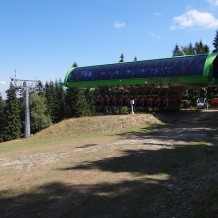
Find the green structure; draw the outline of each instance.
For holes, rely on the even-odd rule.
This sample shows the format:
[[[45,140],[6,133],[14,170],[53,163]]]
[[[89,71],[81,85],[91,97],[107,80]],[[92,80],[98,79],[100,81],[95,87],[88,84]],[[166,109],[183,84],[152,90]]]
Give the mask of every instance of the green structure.
[[[138,104],[145,106],[145,107],[157,105],[161,107],[169,106],[169,101],[174,102],[173,105],[178,105],[180,100],[180,95],[185,89],[193,87],[210,87],[218,85],[218,53],[213,53],[209,54],[205,54],[182,56],[173,57],[169,58],[139,61],[111,64],[92,66],[71,68],[67,73],[64,82],[64,86],[68,87],[95,88],[106,88],[110,91],[99,97],[103,99],[100,103],[96,98],[97,105],[100,104],[104,105],[106,104],[111,105],[115,97],[119,94],[118,99],[114,104],[119,105],[126,105],[129,100],[132,99]],[[115,91],[114,90],[124,90],[125,92]],[[124,98],[126,96],[126,100],[120,100],[120,98]],[[106,100],[109,96],[110,100]]]
[[[179,56],[170,58],[150,60],[132,62],[128,62],[112,64],[92,66],[72,68],[68,71],[63,84],[67,87],[101,87],[124,86],[158,84],[177,86],[192,85],[210,86],[218,83],[218,53],[213,53],[211,54],[183,56]]]

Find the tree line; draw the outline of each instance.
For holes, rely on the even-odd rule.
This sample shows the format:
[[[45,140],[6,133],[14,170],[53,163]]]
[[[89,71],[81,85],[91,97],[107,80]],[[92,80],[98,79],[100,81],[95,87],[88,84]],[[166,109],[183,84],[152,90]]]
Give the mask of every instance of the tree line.
[[[65,89],[61,84],[61,81],[54,81],[56,82],[50,81],[51,82],[46,82],[44,87],[40,81],[35,88],[34,92],[30,93],[30,113],[31,133],[33,134],[41,130],[50,126],[51,124],[59,122],[66,118],[94,115],[95,111],[93,96],[94,91],[90,89],[70,88]],[[0,94],[0,142],[7,141],[19,138],[23,136],[24,128],[25,122],[24,124],[25,111],[24,94],[23,90],[18,90],[15,85],[11,83],[9,88],[6,92],[6,100],[3,100]]]
[[[196,102],[198,98],[205,97],[208,99],[209,103],[210,103],[211,99],[218,94],[218,88],[214,87],[203,87],[203,89],[197,88],[191,88],[187,90],[182,94],[181,105],[182,108],[187,108],[196,106]],[[194,44],[190,42],[189,44],[184,46],[180,46],[176,44],[172,52],[172,56],[180,56],[189,55],[202,54],[206,54],[210,52],[209,46],[206,44],[204,44],[201,40],[194,43]],[[213,41],[212,44],[215,48],[211,51],[213,52],[218,52],[218,30],[217,30]]]
[[[35,88],[34,92],[30,93],[30,109],[31,133],[34,134],[39,131],[50,126],[51,124],[59,122],[64,119],[73,117],[90,116],[96,113],[96,109],[94,99],[95,96],[104,91],[103,89],[68,88],[65,89],[61,84],[61,81],[54,81],[46,82],[44,87],[40,81]],[[0,94],[0,142],[7,141],[19,138],[23,136],[24,128],[24,118],[25,114],[24,103],[24,90],[19,90],[11,83],[9,88],[6,92],[6,100],[3,100]],[[200,40],[192,45],[191,41],[188,45],[182,46],[176,44],[172,52],[172,56],[179,56],[197,54],[205,54],[210,52],[209,47]],[[184,92],[182,98],[182,107],[196,106],[196,98],[205,95],[205,91],[201,89],[189,89]],[[207,93],[209,100],[214,95],[218,93],[218,88],[208,88]],[[218,31],[217,29],[213,42],[214,49],[213,52],[218,52]],[[124,54],[121,54],[119,62],[124,62]],[[75,62],[72,67],[76,67],[79,65]],[[137,61],[137,57],[135,57],[133,61]]]

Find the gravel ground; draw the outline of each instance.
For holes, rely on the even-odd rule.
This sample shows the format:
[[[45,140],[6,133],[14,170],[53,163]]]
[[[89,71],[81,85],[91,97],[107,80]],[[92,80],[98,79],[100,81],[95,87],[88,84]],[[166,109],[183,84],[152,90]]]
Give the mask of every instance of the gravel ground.
[[[218,111],[209,111],[195,112],[190,111],[181,113],[126,116],[103,116],[92,118],[71,119],[57,124],[33,137],[35,141],[52,137],[59,137],[61,133],[64,137],[84,135],[84,128],[85,134],[108,133],[114,133],[110,135],[96,136],[84,138],[83,137],[67,142],[61,146],[50,144],[46,145],[51,149],[40,147],[27,151],[0,155],[0,172],[1,176],[0,187],[0,213],[0,217],[29,217],[30,213],[34,217],[179,217],[192,217],[194,208],[201,198],[200,192],[208,184],[218,179],[218,162],[215,156],[218,131],[216,128],[218,119]],[[139,131],[132,130],[128,131],[123,130],[142,126],[146,126],[161,124],[161,127],[155,128],[148,131],[143,128]],[[188,156],[193,151],[193,156]],[[179,158],[180,152],[183,158]],[[34,205],[34,209],[29,206]],[[44,202],[42,206],[40,202]]]

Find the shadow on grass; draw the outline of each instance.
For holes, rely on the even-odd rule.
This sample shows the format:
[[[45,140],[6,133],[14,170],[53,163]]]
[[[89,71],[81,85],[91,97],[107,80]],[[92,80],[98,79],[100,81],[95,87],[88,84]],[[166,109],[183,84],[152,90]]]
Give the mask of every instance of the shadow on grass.
[[[122,138],[129,139],[156,139],[164,141],[165,140],[171,140],[176,142],[179,141],[191,142],[196,141],[196,142],[201,141],[206,141],[211,142],[212,140],[211,136],[218,134],[217,130],[218,116],[218,111],[205,112],[197,111],[186,111],[180,113],[170,114],[161,114],[156,115],[159,120],[163,122],[163,124],[149,126],[149,127],[142,128],[138,131],[131,131],[119,134]],[[175,115],[176,114],[176,118]]]
[[[187,164],[191,164],[191,162],[199,160],[200,153],[203,149],[207,149],[208,146],[200,145],[196,146],[194,145],[188,146],[184,145],[180,145],[175,149],[147,150],[139,149],[135,151],[133,150],[127,150],[123,151],[123,155],[118,157],[112,157],[99,160],[91,162],[80,164],[76,166],[71,167],[69,166],[60,170],[82,170],[97,169],[103,171],[107,171],[117,173],[126,172],[134,174],[149,175],[159,174],[164,173],[172,176],[177,170]]]
[[[86,148],[96,146],[98,144],[86,144],[81,146],[75,147],[78,148]]]
[[[165,174],[169,175],[168,181],[158,181],[157,186],[162,187],[155,199],[164,199],[165,203],[158,205],[163,208],[158,213],[158,217],[171,217],[169,216],[183,217],[196,216],[192,213],[195,206],[200,200],[200,191],[217,179],[216,167],[218,166],[218,157],[217,140],[218,132],[217,128],[218,116],[218,112],[207,114],[199,112],[200,117],[191,117],[185,120],[178,120],[178,122],[170,122],[160,126],[154,126],[135,131],[119,134],[123,139],[142,140],[141,149],[129,150],[122,150],[122,155],[114,157],[105,158],[100,160],[83,163],[76,166],[69,166],[60,170],[91,170],[96,169],[102,171],[117,173],[130,173],[141,178],[147,175],[152,175]],[[148,145],[156,145],[160,147],[158,150],[149,149]],[[164,189],[170,191],[167,193],[163,192]],[[176,188],[168,190],[168,187]],[[171,208],[168,207],[171,203]],[[194,211],[199,211],[199,208]],[[168,145],[170,141],[172,144]],[[165,216],[162,214],[168,214]]]
[[[122,150],[122,156],[105,158],[100,160],[83,163],[76,166],[69,166],[60,170],[82,170],[95,169],[117,173],[122,172],[127,172],[135,174],[154,174],[165,173],[172,176],[182,167],[192,164],[194,162],[198,163],[202,162],[202,156],[208,156],[216,151],[216,137],[218,133],[217,126],[218,112],[211,113],[205,118],[204,114],[193,123],[191,119],[187,122],[179,122],[172,124],[161,125],[144,128],[138,131],[134,131],[118,134],[124,139],[134,139],[141,140],[141,149],[131,150]],[[149,145],[156,145],[160,148],[156,150],[152,149],[149,150]]]
[[[69,167],[61,170],[67,171],[70,170],[90,170],[95,169],[117,173],[127,172],[133,174],[131,181],[124,181],[117,183],[102,183],[91,185],[70,185],[62,183],[52,183],[43,185],[38,187],[33,190],[20,194],[15,193],[11,190],[0,192],[0,217],[16,217],[20,218],[39,217],[78,217],[82,218],[91,217],[115,217],[136,217],[189,217],[192,212],[193,197],[197,194],[199,194],[196,188],[195,180],[200,178],[209,168],[204,165],[206,160],[196,168],[191,165],[201,161],[202,153],[206,149],[206,146],[201,145],[192,147],[182,146],[173,150],[147,151],[140,150],[138,151],[126,150],[124,155],[119,157],[109,158],[80,165],[76,167]],[[158,174],[168,174],[169,178],[165,180],[158,179]],[[182,175],[178,172],[183,171]],[[152,175],[155,177],[148,177]]]
[[[53,183],[42,186],[32,191],[32,192],[10,197],[10,193],[5,192],[1,193],[0,202],[0,217],[20,217],[24,218],[35,217],[78,217],[82,218],[89,217],[145,217],[154,217],[157,215],[157,211],[152,208],[152,204],[158,194],[164,188],[152,181],[146,185],[142,182],[134,181],[125,181],[117,184],[111,184],[103,183],[103,184],[84,186],[86,185],[68,186],[62,183]]]
[[[218,175],[210,172],[217,172],[218,153],[216,145],[216,136],[218,132],[216,128],[216,118],[210,123],[199,120],[195,123],[181,122],[166,125],[158,128],[152,126],[153,130],[143,129],[138,132],[131,132],[119,135],[125,139],[143,139],[141,149],[129,150],[126,148],[120,156],[105,158],[95,161],[85,162],[76,166],[73,164],[59,170],[63,171],[86,170],[99,170],[99,175],[102,171],[116,173],[129,173],[133,176],[131,181],[124,181],[117,183],[103,183],[91,185],[69,185],[61,183],[53,183],[40,186],[29,192],[20,194],[16,194],[11,190],[0,192],[0,217],[94,217],[176,217],[191,217],[193,209],[201,196],[200,189],[210,183]],[[160,150],[145,149],[148,145],[159,145]],[[155,175],[164,174],[169,176],[166,180],[157,179]],[[170,141],[175,145],[168,148],[160,145],[165,145],[165,140]],[[159,140],[157,144],[146,141],[148,139],[152,139]],[[95,146],[94,145],[85,145],[84,147]]]

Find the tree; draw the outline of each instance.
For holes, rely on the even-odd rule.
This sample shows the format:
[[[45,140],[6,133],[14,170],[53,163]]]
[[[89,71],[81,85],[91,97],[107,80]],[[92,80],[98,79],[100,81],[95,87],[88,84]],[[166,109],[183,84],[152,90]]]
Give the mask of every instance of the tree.
[[[75,88],[74,92],[75,98],[74,107],[75,117],[87,116],[91,115],[90,107],[89,107],[85,94],[85,89],[79,88]]]
[[[134,61],[137,61],[137,57],[134,57]]]
[[[85,94],[85,89],[79,88],[67,88],[66,93],[65,103],[66,115],[67,118],[74,117],[79,117],[83,116],[90,115],[92,114],[89,107]]]
[[[69,88],[69,86],[66,90],[65,99],[65,117],[68,118],[72,117],[74,116],[74,112],[72,108],[73,108],[74,100],[73,92],[74,90],[73,88]]]
[[[35,92],[42,93],[44,88],[43,89],[43,85],[41,81],[37,81],[39,82],[37,83],[35,88]]]
[[[3,127],[3,116],[4,104],[1,94],[0,95],[0,142],[4,141],[3,140],[3,133],[2,135]]]
[[[182,53],[185,55],[194,55],[195,54],[195,50],[191,42],[190,42],[188,46],[186,46],[182,47]]]
[[[218,30],[216,30],[216,32],[212,45],[213,43],[214,48],[213,52],[218,52]]]
[[[92,115],[96,112],[96,110],[94,98],[95,91],[92,89],[85,89],[85,94],[84,92],[88,106],[89,114]]]
[[[55,91],[54,82],[52,81],[48,82],[50,83],[46,82],[45,87],[45,96],[47,100],[47,111],[48,109],[47,113],[51,116],[52,121],[55,122],[55,114],[54,110],[55,104]]]
[[[183,52],[182,51],[179,47],[177,43],[175,47],[173,50],[173,56],[183,56]]]
[[[45,96],[47,100],[48,112],[53,120],[51,121],[55,123],[61,121],[65,116],[65,99],[64,101],[65,95],[65,91],[62,85],[62,84],[61,80],[55,80],[55,82],[52,81],[48,82],[50,83],[46,82],[45,87]]]
[[[31,128],[31,132],[34,133],[35,133],[41,130],[50,126],[52,122],[51,119],[50,115],[48,115],[46,114],[47,110],[46,98],[42,95],[38,95],[34,93],[30,95],[30,107],[31,111],[30,114]]]
[[[181,48],[180,48],[177,43],[175,47],[175,49],[174,47],[172,54],[173,52],[172,56],[180,56],[187,55],[202,54],[206,54],[210,52],[209,47],[209,46],[205,44],[200,40],[200,41],[195,43],[195,45],[194,47],[190,41],[189,45],[185,46],[181,46]]]
[[[205,44],[203,44],[201,40],[198,42],[196,42],[194,48],[193,46],[191,42],[190,42],[188,46],[182,46],[181,49],[179,47],[177,43],[173,51],[173,56],[193,55],[196,54],[205,54],[209,53],[209,46]],[[196,99],[202,95],[202,90],[198,89],[192,89],[192,88],[190,89],[185,91],[182,96],[182,104],[184,107],[195,106],[196,104]]]
[[[16,139],[21,137],[21,130],[22,124],[21,126],[20,111],[18,101],[16,95],[16,91],[15,87],[14,87],[11,82],[10,87],[6,92],[7,94],[7,98],[5,103],[3,121],[3,140],[6,141]]]
[[[54,86],[55,90],[54,95],[55,93],[54,99],[53,116],[54,116],[53,120],[54,122],[58,122],[62,120],[63,118],[64,120],[65,114],[65,101],[64,103],[65,96],[65,92],[63,86],[60,84],[62,84],[61,80],[57,81],[56,79]]]
[[[75,63],[71,66],[74,67],[78,67],[78,66],[77,62],[73,62]]]
[[[203,44],[201,40],[200,41],[195,43],[195,45],[194,49],[196,54],[206,54],[210,52],[209,47],[209,46],[205,44],[206,45]]]
[[[124,62],[124,56],[123,52],[120,56],[120,58],[119,62],[122,62],[120,63]]]

